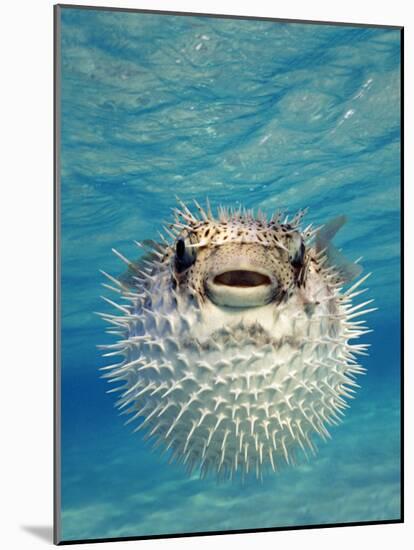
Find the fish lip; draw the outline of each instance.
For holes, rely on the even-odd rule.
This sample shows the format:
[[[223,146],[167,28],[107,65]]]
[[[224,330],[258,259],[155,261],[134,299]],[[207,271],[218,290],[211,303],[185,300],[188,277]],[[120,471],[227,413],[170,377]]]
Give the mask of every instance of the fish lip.
[[[205,281],[205,289],[208,297],[215,305],[240,308],[256,307],[268,304],[277,289],[277,282],[273,276],[268,271],[256,266],[234,265],[236,266],[225,266],[227,268],[211,274]]]
[[[231,269],[222,272],[214,276],[213,281],[213,285],[221,285],[231,287],[236,287],[241,289],[246,288],[252,288],[263,285],[271,285],[272,282],[270,277],[266,274],[256,270],[248,269]]]

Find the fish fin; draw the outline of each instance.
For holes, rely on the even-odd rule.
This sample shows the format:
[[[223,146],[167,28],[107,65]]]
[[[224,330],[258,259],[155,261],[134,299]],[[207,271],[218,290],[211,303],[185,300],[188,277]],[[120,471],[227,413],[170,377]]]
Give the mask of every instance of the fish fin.
[[[131,261],[130,265],[129,265],[127,270],[122,273],[117,279],[125,286],[129,288],[136,287],[136,283],[135,278],[139,276],[139,271],[143,266],[138,259],[137,261]]]
[[[163,251],[164,250],[164,246],[160,243],[152,239],[145,239],[141,241],[141,244],[145,246],[146,248],[151,250],[152,249],[159,251]]]
[[[155,251],[161,252],[163,248],[162,244],[150,239],[146,239],[140,242],[147,250],[142,256],[135,260],[131,261],[129,265],[127,270],[121,274],[118,278],[121,283],[127,287],[131,288],[136,287],[137,283],[136,282],[135,277],[140,277],[140,273],[144,268],[148,268],[148,264],[144,262],[150,262],[157,258],[152,250],[157,250]]]
[[[334,266],[340,277],[345,284],[351,281],[356,278],[362,273],[363,269],[361,265],[357,263],[353,262],[348,259],[333,245],[330,242],[327,248],[328,264]]]
[[[317,253],[325,250],[328,266],[333,266],[344,283],[347,283],[359,276],[364,269],[358,264],[349,260],[333,245],[331,241],[342,226],[346,223],[347,219],[345,215],[341,215],[331,220],[320,229],[316,236],[315,244]]]
[[[326,223],[318,232],[316,238],[316,245],[317,253],[324,249],[327,245],[334,237],[341,227],[346,223],[347,219],[345,215],[340,215]]]

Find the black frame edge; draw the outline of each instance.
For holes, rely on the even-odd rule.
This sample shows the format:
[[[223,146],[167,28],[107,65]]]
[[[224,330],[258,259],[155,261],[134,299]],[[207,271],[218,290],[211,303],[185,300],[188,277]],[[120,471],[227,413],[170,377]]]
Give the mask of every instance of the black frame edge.
[[[404,347],[405,339],[404,332],[405,328],[404,307],[404,270],[405,266],[404,245],[404,221],[405,217],[404,210],[404,187],[405,183],[404,162],[405,158],[404,143],[404,39],[404,28],[401,28],[400,33],[400,268],[401,272],[400,277],[400,290],[401,312],[400,310],[401,326],[400,345],[401,349],[400,382],[400,408],[401,418],[400,435],[401,439],[400,446],[400,493],[401,501],[400,508],[401,522],[404,523],[405,501],[405,464],[404,460],[405,444],[404,438],[405,416],[405,402],[404,398],[405,386],[405,354]]]
[[[78,544],[90,544],[110,542],[122,542],[148,540],[168,539],[189,538],[205,536],[230,535],[242,534],[271,533],[275,532],[326,529],[345,527],[357,527],[375,525],[383,526],[382,525],[398,524],[405,523],[400,519],[392,519],[388,520],[355,522],[332,524],[318,524],[302,526],[285,526],[274,528],[243,529],[227,531],[204,531],[188,533],[168,534],[124,537],[120,537],[92,539],[81,539],[62,541],[57,544],[60,546]]]
[[[53,205],[53,225],[54,229],[53,240],[53,292],[54,322],[53,355],[54,360],[53,369],[53,385],[54,389],[53,406],[53,435],[54,439],[53,446],[53,544],[61,544],[61,428],[61,416],[60,412],[61,396],[61,360],[60,315],[61,311],[60,304],[60,281],[61,277],[60,262],[60,133],[60,15],[60,5],[53,5],[53,11],[53,133],[53,192],[54,196]]]
[[[137,8],[95,6],[71,4],[56,4],[58,7],[68,9],[79,9],[103,11],[111,11],[161,15],[182,16],[205,17],[225,19],[252,20],[276,22],[283,23],[314,24],[334,26],[342,26],[378,28],[401,30],[404,26],[395,25],[359,23],[311,20],[294,19],[284,18],[276,18],[261,16],[237,15],[176,11],[164,10],[141,9]]]

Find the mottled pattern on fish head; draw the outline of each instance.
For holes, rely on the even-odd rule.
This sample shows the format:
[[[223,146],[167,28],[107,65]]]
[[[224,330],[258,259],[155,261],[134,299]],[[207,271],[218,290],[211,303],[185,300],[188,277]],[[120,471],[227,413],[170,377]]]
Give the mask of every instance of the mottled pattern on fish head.
[[[277,303],[290,296],[295,289],[305,284],[309,257],[305,243],[306,236],[301,234],[298,225],[304,213],[299,213],[291,223],[281,223],[279,215],[267,221],[262,214],[255,218],[250,211],[234,212],[222,211],[220,219],[194,220],[188,217],[183,221],[178,213],[175,227],[182,228],[176,238],[175,252],[170,259],[173,278],[181,291],[190,293],[200,299],[201,303],[210,300],[223,306],[250,307],[273,302]]]

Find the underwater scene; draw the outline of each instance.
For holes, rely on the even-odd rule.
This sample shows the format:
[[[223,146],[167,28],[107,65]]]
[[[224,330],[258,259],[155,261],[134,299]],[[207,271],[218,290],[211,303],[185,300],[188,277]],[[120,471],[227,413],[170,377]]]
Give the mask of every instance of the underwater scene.
[[[61,260],[61,541],[396,520],[401,516],[400,456],[401,334],[400,315],[400,29],[94,10],[64,7],[58,10],[60,57],[59,61]],[[127,326],[130,343],[125,362],[117,354]],[[128,383],[123,403],[115,387],[119,381]],[[255,314],[239,319],[242,301]],[[277,362],[280,379],[266,382]],[[338,283],[329,262],[343,274],[343,285]],[[201,322],[194,300],[208,311]],[[266,326],[276,327],[269,338]],[[360,286],[351,287],[370,273]]]

